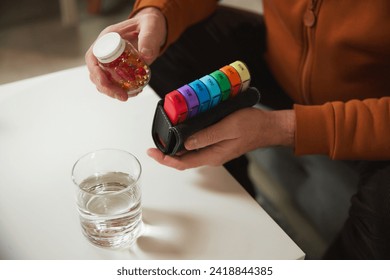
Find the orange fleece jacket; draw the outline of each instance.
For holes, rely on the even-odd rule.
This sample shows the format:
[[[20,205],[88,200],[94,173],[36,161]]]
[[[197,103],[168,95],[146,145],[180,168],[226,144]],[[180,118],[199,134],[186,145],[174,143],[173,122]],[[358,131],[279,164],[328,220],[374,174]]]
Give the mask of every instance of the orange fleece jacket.
[[[325,154],[334,159],[377,160],[390,160],[390,0],[367,1],[363,0],[345,0],[341,1],[309,0],[284,1],[280,0],[264,0],[264,15],[267,31],[267,50],[265,57],[272,72],[286,93],[290,95],[296,103],[294,107],[296,115],[295,151],[296,155],[313,154]],[[217,0],[137,0],[132,14],[145,7],[150,6],[160,8],[166,17],[168,29],[167,46],[174,42],[187,27],[209,16],[216,9]]]

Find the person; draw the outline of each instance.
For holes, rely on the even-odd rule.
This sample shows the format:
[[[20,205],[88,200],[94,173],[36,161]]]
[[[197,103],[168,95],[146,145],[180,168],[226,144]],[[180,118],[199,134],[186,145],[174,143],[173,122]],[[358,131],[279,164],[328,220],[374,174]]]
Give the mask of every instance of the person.
[[[176,88],[235,60],[244,61],[250,70],[252,78],[251,85],[258,88],[262,94],[261,103],[274,109],[266,110],[247,108],[234,112],[219,122],[190,136],[185,143],[186,153],[179,156],[166,156],[153,147],[147,151],[149,155],[160,163],[181,170],[206,165],[219,165],[236,162],[231,169],[239,178],[246,165],[242,155],[252,150],[264,147],[283,146],[291,148],[296,156],[307,155],[326,155],[334,161],[344,160],[359,172],[358,192],[351,198],[349,215],[340,233],[324,255],[325,259],[390,259],[390,78],[390,3],[386,0],[371,2],[360,0],[332,1],[316,0],[279,1],[263,0],[263,15],[219,5],[216,0],[137,0],[128,19],[105,28],[101,34],[114,30],[134,43],[147,63],[151,64],[152,74],[150,85],[161,96]],[[127,94],[110,83],[99,68],[90,48],[86,54],[86,62],[90,72],[90,78],[100,92],[123,101],[128,99]]]

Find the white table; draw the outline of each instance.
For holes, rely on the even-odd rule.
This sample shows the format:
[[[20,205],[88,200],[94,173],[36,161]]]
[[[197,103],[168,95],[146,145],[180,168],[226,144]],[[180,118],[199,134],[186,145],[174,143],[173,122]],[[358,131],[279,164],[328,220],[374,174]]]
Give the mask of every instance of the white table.
[[[0,86],[0,259],[304,259],[304,253],[222,167],[213,168],[207,167],[183,171],[179,171],[160,165],[146,155],[146,148],[154,146],[151,136],[151,127],[155,106],[158,100],[157,95],[148,87],[138,96],[124,103],[109,98],[98,93],[90,81],[85,66]],[[143,209],[146,231],[133,249],[116,251],[99,248],[90,244],[81,233],[74,197],[74,186],[70,178],[71,168],[76,159],[87,152],[102,148],[117,148],[133,152],[140,160],[143,167]]]

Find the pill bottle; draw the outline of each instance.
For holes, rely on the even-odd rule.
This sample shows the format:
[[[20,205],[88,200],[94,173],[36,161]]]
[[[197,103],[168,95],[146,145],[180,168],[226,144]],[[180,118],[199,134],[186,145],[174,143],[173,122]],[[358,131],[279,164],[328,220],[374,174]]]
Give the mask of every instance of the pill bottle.
[[[149,66],[145,63],[136,49],[129,41],[125,40],[116,32],[110,32],[97,39],[93,47],[93,55],[97,58],[99,65],[105,73],[109,79],[111,81],[128,92],[129,96],[136,96],[147,85],[150,79],[151,73]]]

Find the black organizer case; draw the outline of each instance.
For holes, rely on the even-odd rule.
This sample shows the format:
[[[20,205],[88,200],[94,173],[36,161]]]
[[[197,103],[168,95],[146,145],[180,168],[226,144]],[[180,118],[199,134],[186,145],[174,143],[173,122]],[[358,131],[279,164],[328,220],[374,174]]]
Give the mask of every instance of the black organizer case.
[[[170,155],[174,155],[178,152],[184,149],[184,143],[187,138],[194,133],[215,123],[233,112],[246,107],[251,107],[260,101],[261,94],[255,87],[249,87],[246,91],[238,93],[236,96],[220,103],[216,106],[207,111],[188,119],[183,122],[176,125],[172,125],[163,108],[164,101],[160,100],[157,105],[153,121],[152,130],[152,137],[157,148],[165,154]]]

